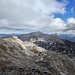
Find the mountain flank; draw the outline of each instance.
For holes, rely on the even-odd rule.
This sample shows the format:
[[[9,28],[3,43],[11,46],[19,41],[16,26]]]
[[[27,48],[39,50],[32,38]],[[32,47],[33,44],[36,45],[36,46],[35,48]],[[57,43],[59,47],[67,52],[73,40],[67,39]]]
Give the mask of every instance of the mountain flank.
[[[39,42],[40,44],[40,41],[46,43],[48,42],[51,43],[52,46],[54,42],[58,43],[59,40],[59,43],[63,45],[66,43],[63,40],[59,39],[56,37],[52,38],[48,37],[50,35],[45,34],[46,35],[48,36],[45,36],[45,40],[44,38],[44,34],[43,34],[39,36],[37,33],[38,36],[37,35],[37,39],[30,38],[33,40],[22,41],[22,39],[19,39],[19,38],[15,36],[11,36],[4,38],[0,38],[0,75],[75,75],[75,63],[74,58],[75,60],[74,56],[73,58],[70,58],[67,54],[63,54],[60,52],[55,51],[44,48],[44,44],[41,45],[43,46],[38,46],[40,45],[35,43],[35,42]],[[58,44],[56,44],[58,45],[60,44]]]

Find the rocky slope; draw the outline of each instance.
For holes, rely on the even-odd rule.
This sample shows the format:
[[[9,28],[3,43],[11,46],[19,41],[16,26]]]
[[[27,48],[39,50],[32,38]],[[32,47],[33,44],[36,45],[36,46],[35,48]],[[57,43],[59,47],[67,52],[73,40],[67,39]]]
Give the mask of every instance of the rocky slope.
[[[48,50],[57,52],[68,55],[70,57],[75,57],[75,43],[73,42],[67,41],[69,40],[64,40],[60,42],[54,42],[49,39],[49,40],[45,42],[43,41],[35,41],[34,43],[38,45],[38,46]]]
[[[25,41],[30,41],[34,43],[40,47],[41,47],[48,50],[62,53],[63,54],[65,54],[71,57],[75,57],[75,42],[72,42],[68,40],[62,39],[61,39],[57,36],[45,34],[40,32],[35,32],[33,33],[26,34],[24,35],[20,35],[20,37],[19,37],[22,41],[27,42]]]
[[[5,38],[1,38],[0,41],[0,75],[75,75],[75,65],[74,60],[70,59],[67,55],[50,51],[38,46],[32,42],[31,41],[27,42],[25,42],[21,41],[18,37],[14,36],[12,36]]]

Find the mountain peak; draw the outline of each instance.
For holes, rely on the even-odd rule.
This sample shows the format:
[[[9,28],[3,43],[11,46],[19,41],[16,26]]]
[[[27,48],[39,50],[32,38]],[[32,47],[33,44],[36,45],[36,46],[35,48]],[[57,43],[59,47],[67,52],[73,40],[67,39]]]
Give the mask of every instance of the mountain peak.
[[[43,32],[37,31],[38,32],[34,32],[34,33],[43,34]]]

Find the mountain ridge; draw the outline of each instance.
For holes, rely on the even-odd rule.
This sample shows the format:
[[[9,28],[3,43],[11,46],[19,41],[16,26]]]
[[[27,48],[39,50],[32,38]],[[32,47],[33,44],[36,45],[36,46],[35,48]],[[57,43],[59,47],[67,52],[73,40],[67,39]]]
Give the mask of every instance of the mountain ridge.
[[[34,43],[40,47],[44,48],[48,50],[52,50],[51,51],[53,50],[54,51],[63,53],[69,55],[70,57],[75,56],[75,50],[74,45],[75,47],[75,42],[72,42],[68,40],[59,38],[58,36],[50,35],[39,32],[35,32],[27,34],[21,36],[21,34],[19,38],[23,41],[25,42],[26,41],[30,41]]]
[[[26,42],[24,42],[16,36],[11,36],[4,38],[0,38],[0,75],[37,75],[35,74],[40,75],[64,75],[62,74],[67,75],[75,75],[75,67],[74,63],[75,65],[74,59],[72,59],[65,54],[59,53],[55,51],[51,51],[46,49],[43,47],[41,47],[34,43],[35,42],[39,42],[40,40],[41,39],[31,40],[29,42],[29,40]],[[50,40],[55,42],[59,42],[58,41],[63,44],[64,44],[62,39],[62,42],[60,42],[60,39],[51,37],[52,38],[46,39],[48,41],[44,41],[45,42],[49,42]],[[43,43],[43,39],[42,41]],[[56,40],[53,40],[54,39]]]

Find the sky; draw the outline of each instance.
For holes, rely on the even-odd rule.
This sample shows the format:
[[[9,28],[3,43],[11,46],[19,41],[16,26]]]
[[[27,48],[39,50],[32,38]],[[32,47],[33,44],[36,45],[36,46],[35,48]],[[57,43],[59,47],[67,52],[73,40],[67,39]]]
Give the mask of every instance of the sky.
[[[75,0],[0,0],[0,34],[8,34],[6,33],[11,34],[9,33],[23,34],[29,32],[34,32],[39,31],[49,33],[67,33],[74,34],[75,32]]]

